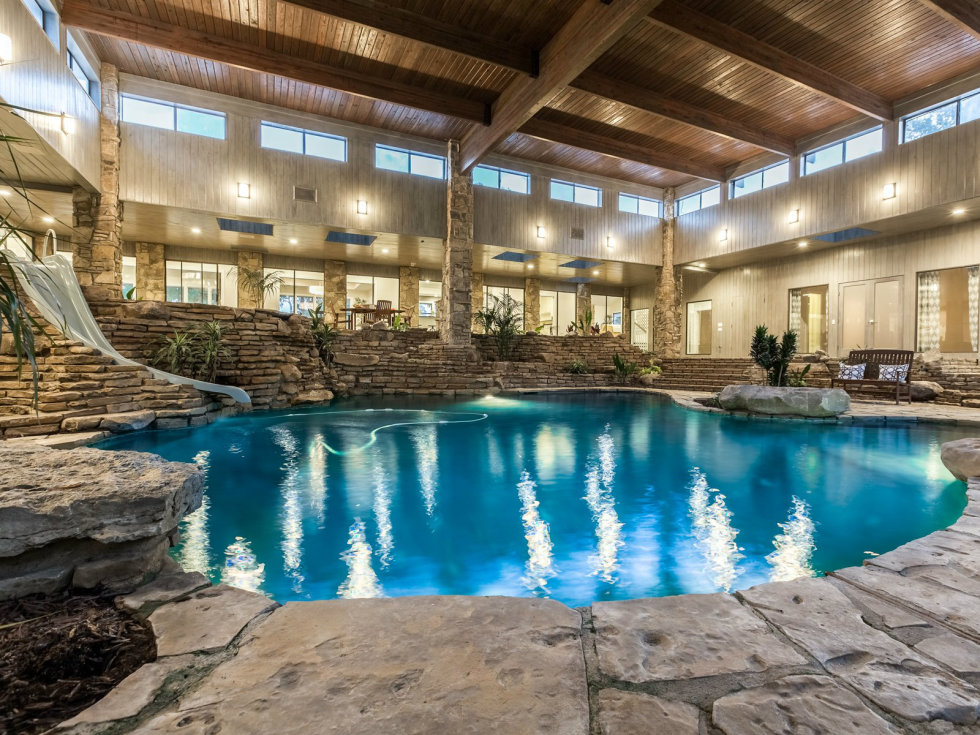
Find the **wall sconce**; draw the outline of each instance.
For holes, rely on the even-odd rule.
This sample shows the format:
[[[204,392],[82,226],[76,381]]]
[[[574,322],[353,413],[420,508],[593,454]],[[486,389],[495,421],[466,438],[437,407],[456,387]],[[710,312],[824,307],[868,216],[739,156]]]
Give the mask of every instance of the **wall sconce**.
[[[61,116],[61,129],[64,134],[71,135],[76,132],[76,120],[64,113]]]
[[[537,226],[536,230],[536,234],[538,238],[545,238],[546,236],[546,231],[545,227],[541,226]]]
[[[12,51],[12,41],[9,35],[4,34],[0,34],[0,65],[8,63],[11,61],[13,56]]]
[[[237,195],[239,198],[248,199],[250,198],[250,183],[240,182],[237,185]]]
[[[897,196],[897,184],[893,182],[884,185],[882,189],[882,199],[886,200],[894,198]]]
[[[368,215],[368,204],[366,200],[357,200],[356,205],[356,213],[360,215]]]
[[[799,213],[800,215],[799,209],[791,209],[788,214],[787,221],[790,224],[799,223]]]
[[[718,239],[719,242],[724,242],[728,240],[728,228],[721,228],[719,232]]]
[[[615,246],[615,240],[611,235],[606,237],[606,245],[607,249],[613,249]]]

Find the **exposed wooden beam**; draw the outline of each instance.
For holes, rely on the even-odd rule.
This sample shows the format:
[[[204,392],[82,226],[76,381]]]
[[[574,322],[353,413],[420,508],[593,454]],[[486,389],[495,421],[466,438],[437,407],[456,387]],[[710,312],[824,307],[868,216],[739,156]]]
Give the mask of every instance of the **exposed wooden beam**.
[[[836,101],[875,119],[886,121],[893,118],[893,105],[882,97],[758,39],[733,27],[724,24],[707,15],[690,9],[673,0],[664,0],[649,17],[653,22],[672,29],[728,54]]]
[[[980,38],[980,5],[974,0],[919,0],[925,5],[935,11],[954,24]]]
[[[504,41],[490,39],[484,34],[472,31],[409,11],[395,5],[375,0],[282,0],[287,3],[299,6],[387,33],[530,75],[537,74],[537,52],[529,48],[523,48]]]
[[[723,168],[699,163],[672,154],[657,152],[644,146],[625,142],[606,136],[585,131],[541,119],[535,118],[526,122],[517,132],[555,143],[571,146],[692,176],[715,181],[724,181],[725,173]]]
[[[593,71],[588,70],[570,84],[576,89],[675,121],[690,125],[733,140],[748,143],[754,146],[783,155],[794,155],[794,142],[788,138],[756,128],[723,115],[699,108],[636,85],[618,80]]]
[[[556,33],[541,52],[539,76],[532,78],[519,78],[508,85],[493,104],[490,125],[483,127],[474,127],[462,138],[460,146],[461,165],[464,171],[470,169],[498,143],[519,128],[610,47],[654,9],[663,0],[614,0],[610,5],[598,0],[584,0],[572,17]]]
[[[253,44],[205,32],[188,29],[169,23],[94,6],[83,0],[65,0],[61,20],[67,25],[98,34],[214,61],[236,67],[339,90],[359,96],[386,101],[418,109],[482,123],[487,121],[489,110],[486,104],[316,62],[281,53]]]

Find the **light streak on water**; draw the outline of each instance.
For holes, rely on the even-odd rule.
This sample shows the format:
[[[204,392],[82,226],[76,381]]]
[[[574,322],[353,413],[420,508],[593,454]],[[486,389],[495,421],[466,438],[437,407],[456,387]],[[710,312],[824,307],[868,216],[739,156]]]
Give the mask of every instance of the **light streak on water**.
[[[256,556],[251,552],[251,543],[239,535],[235,540],[225,551],[225,563],[221,575],[221,582],[238,588],[256,592],[262,592],[261,587],[265,580],[265,564],[257,562]]]
[[[307,461],[309,481],[308,492],[308,503],[317,520],[318,526],[322,528],[324,524],[328,492],[326,481],[327,474],[326,465],[326,451],[323,445],[324,441],[322,434],[317,433],[309,443],[307,447]]]
[[[438,455],[435,428],[416,431],[412,438],[416,453],[416,461],[419,477],[420,490],[427,516],[432,517],[436,504],[437,470]]]
[[[599,576],[602,581],[609,583],[615,582],[615,573],[618,567],[618,551],[624,544],[621,533],[623,524],[619,520],[615,507],[612,493],[615,473],[614,444],[607,425],[597,441],[598,447],[598,458],[588,466],[586,477],[586,492],[585,499],[591,511],[596,528],[597,552],[592,561],[592,573]]]
[[[792,500],[792,508],[786,522],[778,524],[783,532],[774,538],[773,543],[775,550],[765,557],[772,568],[770,574],[771,581],[786,581],[802,577],[814,577],[814,571],[811,564],[813,552],[815,548],[814,537],[815,526],[810,516],[810,506],[803,500],[793,495]]]
[[[744,557],[736,541],[739,532],[731,523],[732,513],[727,507],[724,495],[715,490],[710,489],[705,475],[695,467],[692,483],[689,488],[689,514],[692,520],[692,528],[696,543],[705,559],[705,567],[714,586],[726,592],[730,591],[735,580],[740,572],[737,562]]]
[[[547,592],[546,588],[548,581],[555,573],[552,554],[553,546],[550,536],[549,524],[541,519],[538,510],[539,502],[536,497],[536,484],[526,470],[522,472],[520,481],[517,485],[518,493],[522,506],[522,517],[528,549],[528,559],[525,566],[525,575],[522,581],[526,588],[531,591]]]
[[[380,457],[376,457],[374,468],[374,491],[373,510],[377,526],[378,535],[379,559],[382,567],[387,567],[390,562],[393,548],[393,541],[391,517],[391,493],[388,483],[389,477]]]
[[[371,563],[372,555],[372,547],[367,543],[364,523],[358,519],[350,526],[349,534],[348,549],[339,556],[346,564],[348,568],[348,576],[338,589],[338,596],[345,599],[362,598],[376,598],[384,596],[381,585]]]
[[[281,468],[286,474],[281,484],[282,504],[280,519],[282,537],[281,546],[284,570],[287,576],[291,578],[293,591],[298,593],[302,591],[304,576],[302,571],[303,515],[300,499],[299,462],[298,442],[292,432],[283,427],[272,427],[272,431],[275,442],[283,452],[284,462]]]
[[[195,511],[185,517],[180,526],[181,547],[176,556],[176,561],[187,571],[196,571],[208,576],[212,573],[209,525],[210,498],[206,492],[202,496],[201,506]],[[202,449],[192,460],[202,469],[206,476],[209,469],[210,452]]]

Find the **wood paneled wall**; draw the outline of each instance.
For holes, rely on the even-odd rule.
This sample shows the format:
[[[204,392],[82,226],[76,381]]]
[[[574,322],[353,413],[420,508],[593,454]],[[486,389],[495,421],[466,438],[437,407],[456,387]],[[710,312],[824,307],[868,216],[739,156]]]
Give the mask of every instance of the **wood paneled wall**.
[[[893,346],[915,350],[917,272],[980,264],[980,221],[884,238],[861,245],[843,246],[726,270],[714,275],[685,271],[684,315],[688,301],[712,300],[712,323],[723,323],[722,331],[713,331],[712,355],[720,357],[746,357],[755,325],[765,324],[773,331],[780,333],[788,328],[790,288],[829,285],[830,326],[828,330],[829,352],[834,355],[845,352],[849,347],[840,345],[841,314],[840,293],[842,284],[901,276],[903,344]]]
[[[53,44],[20,0],[4,0],[0,5],[0,32],[11,37],[13,57],[9,63],[0,66],[0,98],[7,104],[52,113],[56,116],[19,112],[57,156],[46,156],[37,151],[17,150],[18,163],[25,162],[24,177],[59,183],[68,180],[95,190],[99,180],[99,111],[97,105],[85,92],[67,67],[65,27],[60,26],[58,48]],[[63,112],[75,120],[76,130],[71,136],[63,133],[60,116]],[[89,53],[89,59],[98,72],[99,60]]]
[[[980,121],[974,121],[906,144],[886,146],[884,151],[768,189],[679,217],[677,225],[676,261],[684,263],[747,250],[769,244],[801,239],[854,226],[872,225],[878,221],[980,196],[980,168],[976,165],[980,151]],[[894,199],[882,200],[882,187],[889,182],[896,182],[898,194]],[[800,222],[790,225],[786,220],[790,209],[799,209]],[[728,239],[721,243],[717,237],[721,228],[728,228]],[[798,159],[793,159],[790,166],[798,166]]]
[[[254,218],[437,238],[445,238],[445,181],[376,169],[373,162],[376,142],[445,156],[445,143],[401,135],[127,75],[121,75],[121,91],[227,113],[226,141],[122,123],[121,196],[123,200]],[[558,252],[570,255],[628,262],[659,263],[659,219],[618,212],[618,193],[622,191],[659,199],[660,190],[496,156],[487,163],[533,174],[531,196],[476,187],[475,229],[477,242],[509,248]],[[343,136],[348,139],[348,161],[344,163],[260,148],[259,127],[262,120]],[[603,205],[600,209],[549,200],[549,180],[553,177],[603,188]],[[293,185],[318,189],[317,204],[293,201]],[[239,181],[251,184],[251,199],[238,199],[236,188]],[[572,226],[585,228],[585,240],[573,240],[569,237]],[[368,201],[368,215],[356,215],[355,206],[359,198]],[[538,223],[545,226],[550,234],[543,241],[535,236]],[[606,249],[606,235],[615,237],[616,248]]]

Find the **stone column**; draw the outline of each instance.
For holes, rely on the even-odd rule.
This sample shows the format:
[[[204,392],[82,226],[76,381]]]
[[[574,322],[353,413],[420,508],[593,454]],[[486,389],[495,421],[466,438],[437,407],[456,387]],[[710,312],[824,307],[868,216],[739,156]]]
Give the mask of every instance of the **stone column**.
[[[347,285],[347,265],[345,261],[325,260],[323,264],[324,286],[324,314],[326,322],[341,328],[346,328],[346,313],[342,310],[346,307]]]
[[[165,278],[166,274],[165,257],[165,245],[157,243],[136,242],[135,246],[136,250],[136,271],[135,294],[137,298],[142,300],[165,301],[166,297]]]
[[[540,322],[540,290],[541,284],[540,279],[534,278],[525,278],[524,305],[524,330],[531,331],[537,328]]]
[[[630,339],[631,321],[631,315],[630,310],[631,306],[630,301],[631,294],[629,288],[623,288],[623,295],[622,318],[622,332],[628,341]]]
[[[653,352],[660,357],[679,357],[681,344],[681,317],[680,290],[674,266],[674,241],[676,221],[675,210],[675,189],[669,186],[664,193],[664,218],[662,224],[662,268],[654,302],[653,315]]]
[[[419,282],[420,276],[418,267],[399,267],[399,308],[403,310],[402,318],[408,321],[410,326],[418,326],[419,292]]]
[[[464,347],[470,345],[472,329],[473,219],[473,188],[471,175],[462,173],[460,169],[459,141],[449,140],[447,148],[447,237],[445,244],[442,278],[442,317],[439,324],[442,341],[448,345]]]
[[[471,293],[472,314],[475,314],[484,308],[484,274],[475,272],[472,275],[472,295]],[[475,333],[482,333],[482,327],[474,323],[472,328]]]
[[[578,283],[576,289],[576,303],[575,315],[576,329],[579,322],[585,319],[587,313],[591,313],[592,309],[591,300],[592,292],[590,283]],[[585,324],[587,335],[589,332],[589,328],[592,324]],[[594,325],[594,315],[591,319]]]
[[[263,308],[264,294],[255,292],[244,286],[241,277],[244,268],[262,273],[264,268],[264,256],[262,252],[241,251],[237,253],[239,273],[238,296],[238,308]]]
[[[120,146],[118,108],[119,104],[118,85],[118,71],[114,65],[102,63],[100,73],[101,93],[100,134],[100,170],[99,193],[94,195],[77,188],[73,193],[73,217],[75,226],[79,231],[79,241],[74,244],[73,267],[88,300],[121,299],[122,271],[121,226],[122,206],[119,200],[119,156]]]

